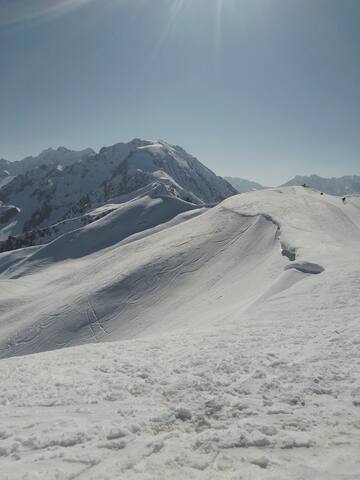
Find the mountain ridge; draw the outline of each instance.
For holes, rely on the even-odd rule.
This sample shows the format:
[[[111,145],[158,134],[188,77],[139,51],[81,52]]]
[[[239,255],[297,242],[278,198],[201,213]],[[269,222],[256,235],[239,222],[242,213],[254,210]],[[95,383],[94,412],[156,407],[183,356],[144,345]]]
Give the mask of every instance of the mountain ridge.
[[[356,195],[360,194],[360,176],[356,175],[350,175],[339,177],[335,177],[327,178],[314,174],[309,176],[303,176],[297,175],[292,179],[280,186],[282,187],[287,186],[296,186],[305,184],[310,187],[328,194],[340,196],[347,195]]]
[[[265,189],[269,187],[264,186],[259,183],[258,182],[238,177],[225,176],[224,179],[228,181],[239,193],[244,193],[252,191],[264,190]]]
[[[232,186],[179,146],[174,146],[160,140],[149,141],[136,138],[127,143],[118,143],[108,147],[101,148],[97,154],[91,149],[72,151],[63,147],[45,150],[37,157],[28,157],[13,166],[12,170],[7,172],[0,185],[0,250],[43,243],[64,232],[62,228],[49,231],[49,227],[67,222],[66,232],[72,218],[79,218],[121,196],[135,192],[151,186],[152,195],[169,195],[194,205],[215,204],[237,193]],[[4,161],[2,165],[8,167],[9,162]],[[88,221],[88,217],[79,223]]]

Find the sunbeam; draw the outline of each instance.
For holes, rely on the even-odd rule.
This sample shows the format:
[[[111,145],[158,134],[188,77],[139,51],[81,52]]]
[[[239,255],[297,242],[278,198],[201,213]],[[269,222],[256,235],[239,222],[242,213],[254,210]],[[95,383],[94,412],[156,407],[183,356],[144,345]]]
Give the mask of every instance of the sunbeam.
[[[169,12],[166,24],[162,28],[159,38],[153,47],[149,56],[149,62],[153,62],[156,58],[172,32],[177,22],[179,21],[180,13],[186,10],[186,14],[200,14],[206,16],[210,16],[214,25],[213,30],[213,38],[208,40],[214,45],[214,55],[218,56],[222,50],[222,46],[224,25],[224,18],[225,10],[234,5],[234,0],[199,0],[195,3],[191,0],[171,0],[168,6]],[[194,36],[196,38],[196,31]]]
[[[172,30],[177,20],[178,16],[184,5],[185,0],[174,0],[171,6],[169,17],[169,19],[166,25],[163,30],[162,34],[153,48],[151,53],[149,57],[149,62],[152,63],[158,55],[162,47],[166,41]]]
[[[224,0],[217,0],[216,9],[215,30],[215,46],[216,54],[220,54],[219,53],[221,49],[222,37],[222,19],[224,4]]]

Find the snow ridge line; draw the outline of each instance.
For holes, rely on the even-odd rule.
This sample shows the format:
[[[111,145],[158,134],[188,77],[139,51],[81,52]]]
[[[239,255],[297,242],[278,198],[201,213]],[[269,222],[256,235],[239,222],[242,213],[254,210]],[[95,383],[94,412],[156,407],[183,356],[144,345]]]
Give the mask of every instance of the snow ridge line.
[[[277,228],[275,238],[279,241],[281,250],[281,254],[289,259],[290,263],[284,267],[285,270],[291,270],[293,269],[306,274],[320,274],[324,272],[324,267],[318,264],[313,262],[301,261],[296,262],[297,254],[296,248],[295,248],[290,245],[286,245],[281,239],[281,225],[272,215],[264,213],[258,213],[254,214],[244,213],[237,212],[227,207],[221,206],[221,208],[225,210],[236,214],[241,217],[248,218],[254,218],[261,217],[270,222],[274,224]]]
[[[290,246],[285,246],[285,244],[280,240],[281,236],[281,227],[280,223],[269,214],[263,213],[249,214],[251,213],[241,213],[234,210],[230,208],[221,205],[221,209],[222,209],[235,214],[243,218],[259,218],[257,217],[263,218],[268,221],[274,224],[277,228],[276,234],[275,238],[280,241],[281,251],[283,256],[287,256],[291,261],[290,256],[292,256],[294,261],[296,257],[296,253],[295,249]]]

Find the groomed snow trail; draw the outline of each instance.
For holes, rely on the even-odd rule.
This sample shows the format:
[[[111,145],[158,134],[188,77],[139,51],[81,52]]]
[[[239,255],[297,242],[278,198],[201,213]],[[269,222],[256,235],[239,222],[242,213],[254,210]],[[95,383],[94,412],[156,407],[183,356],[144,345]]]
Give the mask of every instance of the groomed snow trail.
[[[345,206],[340,199],[302,188],[284,188],[236,196],[207,211],[191,210],[157,227],[121,237],[102,247],[94,242],[94,229],[110,229],[117,216],[108,216],[68,237],[72,246],[65,252],[63,238],[44,246],[0,256],[0,336],[3,356],[15,356],[0,360],[0,470],[6,480],[134,479],[305,480],[358,480],[360,468],[360,274],[360,198],[350,198]],[[169,207],[168,202],[145,202],[144,215],[162,215]],[[43,352],[52,348],[95,341],[99,343]],[[81,245],[92,252],[85,255],[71,255],[73,251],[81,252]]]

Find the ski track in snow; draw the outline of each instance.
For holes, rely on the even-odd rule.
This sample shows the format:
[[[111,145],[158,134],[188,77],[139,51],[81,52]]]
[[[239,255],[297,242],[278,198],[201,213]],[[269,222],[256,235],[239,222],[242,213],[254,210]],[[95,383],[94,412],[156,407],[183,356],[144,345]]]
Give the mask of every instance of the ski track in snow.
[[[359,480],[360,464],[360,327],[359,316],[360,262],[358,254],[360,235],[359,201],[350,199],[345,207],[339,200],[299,187],[240,195],[196,217],[191,212],[160,227],[122,239],[120,243],[78,259],[68,259],[62,250],[56,260],[56,244],[3,256],[4,268],[0,276],[0,328],[3,356],[31,353],[22,357],[5,358],[0,361],[0,478],[7,480],[134,479],[138,480],[177,479],[262,480]],[[109,216],[90,227],[79,238],[86,243],[86,232],[108,225]],[[42,350],[90,342],[96,343],[46,352]]]

